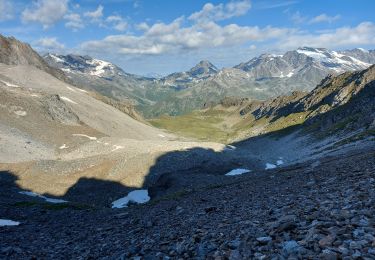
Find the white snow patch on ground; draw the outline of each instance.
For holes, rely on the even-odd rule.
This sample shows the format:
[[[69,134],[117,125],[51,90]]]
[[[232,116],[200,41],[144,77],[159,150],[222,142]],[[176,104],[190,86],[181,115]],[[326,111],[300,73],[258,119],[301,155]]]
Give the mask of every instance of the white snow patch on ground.
[[[26,111],[18,110],[13,112],[15,113],[15,114],[19,116],[26,116],[27,114],[27,112]]]
[[[76,90],[72,88],[67,86],[67,89],[73,92],[76,92]]]
[[[120,149],[123,149],[125,147],[118,145],[113,145],[114,150],[113,148],[112,151],[112,152]]]
[[[61,96],[61,99],[68,102],[75,104],[79,104],[74,101],[64,96]]]
[[[81,92],[88,93],[87,91],[79,88],[76,89]]]
[[[266,169],[265,167],[266,170],[273,169],[277,168],[277,166],[273,164],[269,163],[266,163]]]
[[[223,149],[226,150],[234,150],[237,148],[235,146],[231,145],[225,145],[227,146]]]
[[[242,175],[242,174],[251,172],[251,170],[239,168],[238,169],[234,169],[224,175],[229,176]]]
[[[97,140],[97,138],[96,137],[92,137],[84,134],[73,134],[71,135],[76,136],[85,137],[91,140]]]
[[[58,148],[61,149],[66,149],[70,147],[66,146],[66,144],[64,144]]]
[[[73,73],[71,69],[67,68],[61,68],[62,71],[66,72]]]
[[[136,190],[131,192],[125,197],[121,198],[117,200],[112,203],[112,208],[122,208],[127,207],[129,202],[133,202],[138,204],[142,204],[147,202],[151,199],[150,198],[148,194],[148,190]]]
[[[19,88],[20,86],[14,84],[1,80],[1,82],[3,82],[6,86],[10,87]]]
[[[10,220],[4,219],[0,219],[0,226],[16,226],[20,224],[20,222],[18,222]]]
[[[38,97],[40,96],[36,94],[32,94],[29,96],[34,97]]]
[[[284,163],[284,161],[280,159],[278,160],[277,160],[276,164],[279,165],[285,164]]]
[[[60,203],[64,203],[69,202],[61,199],[57,199],[49,198],[45,196],[41,195],[40,194],[28,191],[21,191],[18,193],[25,195],[33,197],[36,197],[41,198],[48,202],[57,204]]]
[[[286,77],[291,77],[295,74],[292,72],[291,72],[287,74]]]
[[[164,138],[165,138],[165,136],[161,134],[158,134],[159,137]]]

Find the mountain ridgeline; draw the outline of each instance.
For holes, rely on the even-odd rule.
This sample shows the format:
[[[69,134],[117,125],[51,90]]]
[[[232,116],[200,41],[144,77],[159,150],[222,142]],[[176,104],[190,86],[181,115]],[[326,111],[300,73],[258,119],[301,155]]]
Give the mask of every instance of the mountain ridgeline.
[[[219,69],[208,61],[202,61],[188,71],[173,73],[167,76],[159,78],[152,78],[139,76],[127,73],[117,66],[111,63],[86,56],[70,55],[46,54],[44,58],[50,66],[63,70],[76,85],[99,92],[104,95],[119,100],[131,100],[140,111],[147,117],[156,117],[162,115],[180,115],[202,108],[204,104],[211,102],[217,102],[227,96],[244,97],[260,100],[264,100],[281,95],[289,94],[295,91],[310,91],[324,78],[330,74],[337,75],[344,72],[365,69],[375,62],[375,51],[369,51],[362,49],[356,49],[344,51],[332,51],[327,49],[303,47],[293,51],[289,51],[282,55],[265,54],[230,68]]]

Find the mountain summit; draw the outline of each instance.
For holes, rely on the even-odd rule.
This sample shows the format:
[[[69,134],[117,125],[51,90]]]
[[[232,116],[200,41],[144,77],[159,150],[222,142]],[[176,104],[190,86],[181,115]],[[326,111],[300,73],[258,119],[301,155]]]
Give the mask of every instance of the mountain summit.
[[[189,70],[188,74],[193,77],[206,77],[217,73],[218,71],[217,67],[215,66],[210,62],[206,60],[202,60],[195,66],[191,69]]]

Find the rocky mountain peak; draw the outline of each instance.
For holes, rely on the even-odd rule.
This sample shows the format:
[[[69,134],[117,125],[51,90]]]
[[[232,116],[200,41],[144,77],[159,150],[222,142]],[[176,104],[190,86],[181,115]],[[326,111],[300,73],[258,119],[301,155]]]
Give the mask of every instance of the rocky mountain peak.
[[[195,76],[199,76],[201,75],[206,76],[212,74],[216,74],[218,71],[217,67],[207,60],[202,60],[195,66],[191,69],[189,70],[189,74],[194,77]]]

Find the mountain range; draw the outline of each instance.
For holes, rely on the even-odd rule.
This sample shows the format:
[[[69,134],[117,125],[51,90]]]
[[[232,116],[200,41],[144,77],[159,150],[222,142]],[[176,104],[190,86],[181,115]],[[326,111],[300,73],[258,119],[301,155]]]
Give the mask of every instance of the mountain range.
[[[131,99],[136,107],[147,117],[159,116],[163,114],[176,115],[183,114],[202,107],[209,102],[217,102],[226,96],[247,97],[253,99],[263,100],[297,90],[304,91],[309,91],[325,77],[330,74],[337,75],[344,72],[364,69],[375,63],[375,51],[369,51],[362,49],[356,49],[344,51],[332,51],[327,49],[303,47],[293,51],[289,51],[282,55],[264,54],[230,68],[219,69],[208,61],[202,61],[188,71],[173,73],[162,78],[143,77],[127,73],[112,63],[92,58],[88,56],[48,54],[43,57],[50,66],[63,70],[76,85],[92,89],[112,98],[120,100]]]

